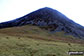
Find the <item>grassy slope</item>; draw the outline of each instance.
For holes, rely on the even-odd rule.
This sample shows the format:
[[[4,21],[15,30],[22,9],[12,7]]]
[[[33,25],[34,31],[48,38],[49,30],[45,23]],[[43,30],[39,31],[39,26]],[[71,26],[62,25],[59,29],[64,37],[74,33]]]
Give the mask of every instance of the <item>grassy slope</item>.
[[[52,34],[47,31],[41,29],[35,26],[24,26],[22,27],[16,27],[4,29],[0,29],[0,56],[70,56],[66,53],[70,50],[69,49],[72,51],[84,51],[84,45],[83,43],[84,41],[81,40],[81,41],[72,37],[73,36],[64,36],[63,32],[60,32]],[[69,43],[72,45],[67,44]]]

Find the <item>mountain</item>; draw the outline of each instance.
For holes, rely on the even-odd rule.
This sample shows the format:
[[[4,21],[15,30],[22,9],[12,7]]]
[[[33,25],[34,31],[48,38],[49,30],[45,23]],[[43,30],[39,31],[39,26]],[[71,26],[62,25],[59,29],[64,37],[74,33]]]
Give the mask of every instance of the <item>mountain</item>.
[[[77,38],[84,39],[84,27],[78,24],[71,20],[67,17],[58,11],[54,9],[46,7],[44,8],[42,8],[33,12],[30,13],[24,16],[11,21],[0,23],[0,28],[3,29],[1,28],[15,27],[27,25],[29,24],[37,26],[41,28],[42,29],[49,30],[47,31],[54,32],[58,32],[62,31],[65,32],[65,35],[71,35]]]
[[[84,51],[84,41],[83,34],[84,28],[80,25],[76,23],[69,19],[61,13],[56,10],[55,10],[51,8],[45,7],[46,8],[42,8],[31,13],[24,16],[11,21],[0,23],[0,56],[71,56],[67,53],[70,51],[75,51],[77,52]],[[80,55],[80,56],[84,56],[82,55],[84,54]],[[80,38],[82,39],[79,39]]]

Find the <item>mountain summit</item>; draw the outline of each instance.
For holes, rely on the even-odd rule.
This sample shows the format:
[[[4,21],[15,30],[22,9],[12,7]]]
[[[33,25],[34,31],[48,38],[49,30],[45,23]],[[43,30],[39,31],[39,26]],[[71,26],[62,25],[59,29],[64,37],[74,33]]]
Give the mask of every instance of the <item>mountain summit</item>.
[[[77,37],[81,39],[84,39],[84,27],[78,24],[71,20],[67,17],[58,11],[51,8],[45,7],[46,8],[42,8],[33,12],[30,13],[24,16],[11,21],[0,23],[0,28],[5,28],[17,26],[21,26],[29,24],[35,25],[43,29],[50,30],[48,31],[54,32],[63,31],[66,33],[64,34],[71,35]]]

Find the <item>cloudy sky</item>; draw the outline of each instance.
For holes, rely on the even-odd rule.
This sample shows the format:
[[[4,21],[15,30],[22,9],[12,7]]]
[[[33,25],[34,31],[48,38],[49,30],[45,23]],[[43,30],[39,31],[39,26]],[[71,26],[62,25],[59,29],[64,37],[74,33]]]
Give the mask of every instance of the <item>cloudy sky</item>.
[[[46,7],[50,7],[59,11],[66,15],[67,17],[82,25],[84,26],[84,0],[0,0],[0,22],[2,22],[12,20],[20,17],[27,14],[40,8]]]

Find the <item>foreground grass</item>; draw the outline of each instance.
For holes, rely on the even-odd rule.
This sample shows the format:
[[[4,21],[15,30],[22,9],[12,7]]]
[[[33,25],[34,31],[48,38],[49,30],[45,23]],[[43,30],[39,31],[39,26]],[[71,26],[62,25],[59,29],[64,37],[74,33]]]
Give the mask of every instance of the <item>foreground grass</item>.
[[[4,29],[0,29],[0,56],[70,56],[66,53],[70,50],[73,51],[84,51],[84,41],[77,39],[71,36],[67,36],[69,35],[65,36],[64,33],[64,32],[53,33],[53,34],[45,30],[43,30],[35,26],[29,26],[31,25],[27,26],[29,25],[21,27],[16,27]],[[84,55],[80,55],[80,56],[84,56]],[[76,56],[75,54],[74,56]]]
[[[84,51],[84,45],[82,44],[77,44],[69,43],[72,45],[68,45],[68,43],[58,42],[49,41],[34,39],[29,38],[25,37],[21,37],[21,38],[13,36],[9,36],[2,34],[0,36],[0,56],[70,56],[66,53],[70,50],[69,49],[72,51]]]

